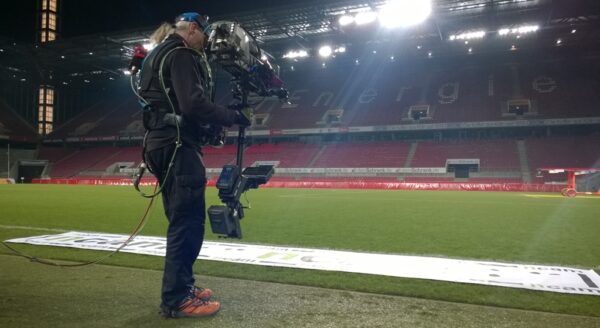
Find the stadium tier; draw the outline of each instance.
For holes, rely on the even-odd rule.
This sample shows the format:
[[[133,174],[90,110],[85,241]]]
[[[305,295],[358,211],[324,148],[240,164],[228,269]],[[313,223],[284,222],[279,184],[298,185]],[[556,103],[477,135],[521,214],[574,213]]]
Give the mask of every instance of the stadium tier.
[[[404,167],[411,145],[410,143],[390,142],[380,142],[376,143],[361,143],[339,144],[333,144],[327,145],[313,166],[322,168],[331,167],[336,168],[355,167],[359,168],[368,167],[386,167],[393,168]]]
[[[34,141],[38,138],[36,132],[32,126],[24,120],[2,99],[0,99],[0,138],[7,137],[11,139],[29,141]]]
[[[210,168],[219,168],[226,164],[231,164],[229,163],[235,162],[236,151],[236,147],[233,145],[226,145],[221,148],[206,147],[202,149],[204,155],[203,160],[205,167]]]
[[[141,155],[141,151],[139,147],[118,148],[116,147],[98,147],[79,150],[71,150],[51,148],[40,150],[39,160],[47,160],[51,163],[49,176],[56,178],[67,178],[82,175],[103,176],[111,165],[118,163],[129,163],[133,166],[139,164]]]
[[[315,172],[321,172],[318,179],[346,179],[350,177],[386,181],[399,179],[408,182],[446,182],[455,180],[454,174],[445,172],[452,161],[475,161],[478,167],[469,177],[469,182],[484,183],[502,182],[507,183],[523,182],[525,176],[535,177],[537,169],[543,167],[600,167],[600,137],[550,137],[524,140],[524,150],[519,149],[517,140],[424,141],[410,143],[404,142],[355,142],[319,144],[309,144],[297,142],[287,142],[275,144],[257,144],[249,146],[245,152],[244,165],[251,166],[259,163],[276,165],[280,169],[310,169],[292,174],[285,170],[275,177],[280,180],[307,179],[316,178]],[[40,150],[38,158],[50,162],[49,178],[64,178],[82,176],[107,177],[123,177],[131,175],[131,170],[140,163],[141,147],[97,147],[79,150],[45,147]],[[202,149],[205,166],[216,170],[226,164],[235,163],[236,149],[235,145],[227,145],[222,148],[206,147]],[[335,176],[323,175],[325,171],[317,171],[330,168],[367,169],[363,173],[335,172]],[[378,172],[383,176],[372,176],[377,168],[405,169],[404,173]],[[435,172],[418,172],[419,168],[435,168]],[[555,175],[554,180],[565,180],[565,176]],[[550,180],[536,178],[533,182],[541,183]]]
[[[538,168],[600,168],[600,137],[589,137],[585,138],[577,137],[551,137],[553,138],[533,139],[526,140],[527,154],[530,168],[534,177]],[[567,177],[566,174],[555,174],[542,177],[536,177],[535,182],[552,181],[566,181]]]
[[[310,162],[314,157],[319,149],[320,148],[316,145],[297,143],[287,143],[283,144],[258,144],[250,147],[245,154],[244,161],[245,165],[252,165],[255,161],[272,162],[279,162],[278,167],[293,168],[303,168],[308,167]]]
[[[419,142],[418,146],[411,163],[411,167],[445,167],[447,159],[476,159],[480,160],[480,167],[482,171],[519,171],[520,167],[519,156],[516,141],[512,140],[482,140],[480,141],[438,142]]]
[[[470,66],[417,64],[408,66],[398,63],[383,63],[382,62],[304,72],[287,72],[283,77],[290,92],[290,103],[283,103],[275,99],[268,99],[256,105],[257,116],[261,121],[253,128],[257,130],[302,129],[332,126],[369,126],[413,124],[417,122],[430,123],[501,121],[520,119],[572,118],[599,116],[600,100],[600,83],[585,65],[576,63],[522,64],[515,63],[493,64],[482,63]],[[60,127],[51,137],[63,139],[73,137],[139,136],[143,134],[141,122],[141,108],[136,98],[124,83],[121,88],[107,92],[106,97],[81,114]],[[222,83],[218,94],[227,94],[228,83]],[[228,97],[222,96],[222,104],[226,106]]]

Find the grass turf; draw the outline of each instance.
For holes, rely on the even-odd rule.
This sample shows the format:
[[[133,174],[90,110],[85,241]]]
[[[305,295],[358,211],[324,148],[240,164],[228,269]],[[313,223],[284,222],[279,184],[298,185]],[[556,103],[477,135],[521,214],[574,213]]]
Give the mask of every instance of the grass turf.
[[[261,189],[248,193],[254,205],[242,222],[244,242],[395,253],[430,255],[515,262],[565,265],[600,270],[600,245],[598,241],[600,198],[577,198],[529,197],[521,193],[344,190]],[[600,316],[600,297],[566,295],[504,288],[343,273],[271,268],[205,261],[198,261],[196,271],[209,275],[325,287],[480,304],[574,314]],[[32,185],[0,186],[0,226],[0,239],[40,234],[40,231],[6,228],[12,226],[126,233],[136,224],[146,202],[128,187]],[[18,245],[20,249],[49,258],[81,260],[97,257],[99,252]],[[147,256],[120,254],[105,263],[132,267],[160,269],[163,259]],[[159,201],[143,234],[163,236],[166,225]],[[208,189],[207,204],[217,204],[215,189]],[[208,230],[206,239],[216,239]]]
[[[0,261],[6,266],[0,275],[0,326],[4,328],[15,327],[87,327],[241,327],[245,328],[256,327],[381,327],[453,327],[468,328],[489,327],[534,328],[565,327],[600,327],[600,318],[536,312],[428,300],[279,284],[205,276],[200,277],[203,282],[215,290],[215,294],[222,304],[222,309],[218,315],[209,318],[174,320],[161,319],[157,314],[157,303],[160,291],[161,270],[143,270],[117,266],[93,265],[78,269],[77,273],[65,279],[65,269],[46,266],[30,270],[36,265],[18,257],[0,255]]]

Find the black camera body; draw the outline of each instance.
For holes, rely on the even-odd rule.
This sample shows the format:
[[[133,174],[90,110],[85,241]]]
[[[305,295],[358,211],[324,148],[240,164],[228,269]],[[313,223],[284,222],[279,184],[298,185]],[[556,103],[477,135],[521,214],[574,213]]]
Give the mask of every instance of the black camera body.
[[[270,165],[262,165],[254,167],[248,167],[240,173],[240,168],[236,165],[225,165],[217,181],[216,186],[219,191],[219,197],[225,205],[214,205],[209,207],[208,214],[213,233],[226,237],[235,238],[242,238],[242,233],[240,224],[240,220],[244,217],[244,208],[240,202],[240,198],[243,193],[250,189],[255,189],[264,184],[274,175],[274,167]]]
[[[279,66],[271,63],[269,59],[271,56],[259,47],[258,43],[252,35],[236,22],[228,21],[218,21],[210,25],[210,32],[206,50],[210,62],[217,65],[229,73],[233,78],[235,82],[239,82],[243,77],[247,77],[243,87],[247,91],[261,97],[269,97],[276,96],[282,100],[287,100],[288,96],[287,90],[283,88],[283,82],[279,77]],[[234,97],[239,92],[234,89]]]

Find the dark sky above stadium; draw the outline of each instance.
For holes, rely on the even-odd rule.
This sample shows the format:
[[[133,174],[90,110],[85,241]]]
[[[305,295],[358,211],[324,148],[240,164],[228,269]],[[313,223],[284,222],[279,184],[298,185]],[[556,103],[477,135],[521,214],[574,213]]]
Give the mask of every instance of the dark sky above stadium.
[[[186,11],[195,11],[212,16],[264,8],[295,2],[306,2],[311,0],[280,1],[272,0],[117,0],[59,0],[61,15],[59,22],[62,36],[67,37],[145,27],[150,27],[164,21],[171,21],[179,14]],[[0,36],[27,42],[31,42],[35,39],[36,7],[37,0],[19,0],[17,1],[8,1],[0,13]]]

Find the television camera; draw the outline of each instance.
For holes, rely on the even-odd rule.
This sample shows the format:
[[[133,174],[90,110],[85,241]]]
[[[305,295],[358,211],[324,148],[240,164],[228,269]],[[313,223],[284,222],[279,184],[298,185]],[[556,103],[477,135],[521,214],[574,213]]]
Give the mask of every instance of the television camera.
[[[231,75],[232,93],[235,101],[229,108],[242,109],[249,107],[248,96],[269,97],[277,97],[283,101],[287,101],[288,91],[283,88],[283,81],[278,77],[279,67],[270,63],[268,54],[261,49],[254,37],[236,22],[226,21],[217,21],[208,27],[209,37],[206,52],[209,63],[221,68]],[[248,167],[242,170],[245,145],[246,126],[240,126],[238,131],[237,144],[236,165],[224,165],[216,185],[219,191],[219,197],[224,205],[212,205],[207,210],[213,233],[224,237],[241,238],[242,234],[240,221],[244,216],[244,208],[240,202],[241,195],[249,189],[255,189],[269,180],[275,172],[273,166],[265,165],[254,167]]]

